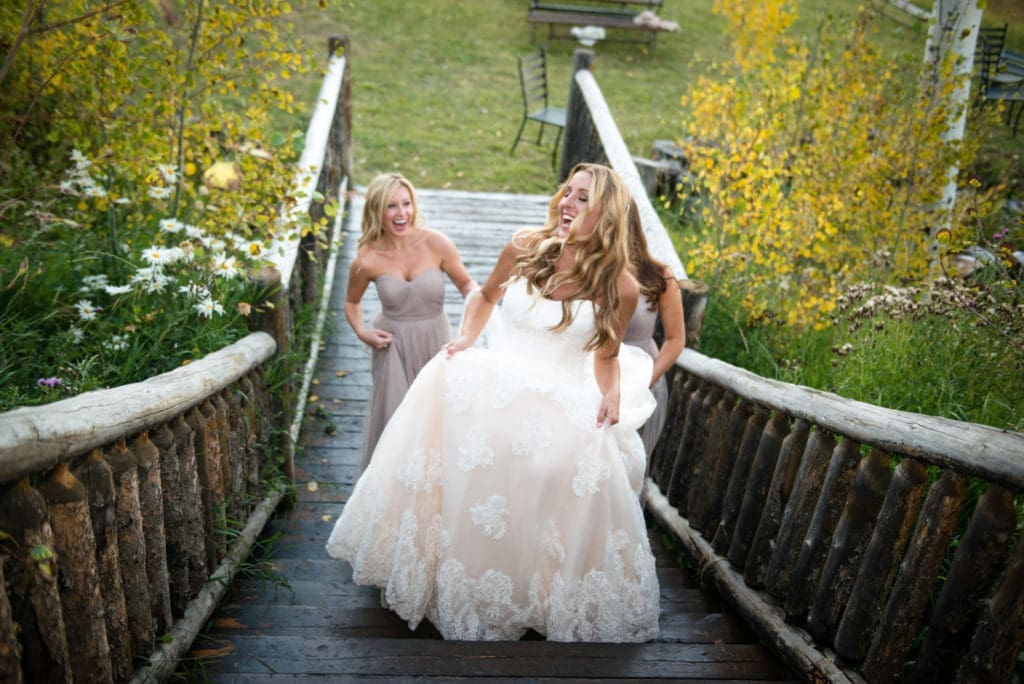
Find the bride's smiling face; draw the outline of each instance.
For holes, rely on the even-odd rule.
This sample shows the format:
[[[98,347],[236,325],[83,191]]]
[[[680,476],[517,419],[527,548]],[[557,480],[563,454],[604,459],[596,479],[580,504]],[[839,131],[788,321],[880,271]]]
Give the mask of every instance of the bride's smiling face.
[[[579,171],[570,178],[564,189],[564,193],[558,204],[557,210],[559,214],[559,234],[563,239],[569,235],[570,229],[579,216],[584,218],[577,223],[575,237],[578,240],[584,239],[592,233],[601,209],[600,202],[592,202],[590,198],[590,188],[592,180],[592,174],[588,171]]]

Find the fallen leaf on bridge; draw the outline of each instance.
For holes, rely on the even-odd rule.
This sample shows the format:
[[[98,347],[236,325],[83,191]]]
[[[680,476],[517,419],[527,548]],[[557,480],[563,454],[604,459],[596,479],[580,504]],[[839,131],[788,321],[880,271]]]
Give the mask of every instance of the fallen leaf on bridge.
[[[229,645],[224,647],[216,649],[200,649],[191,651],[190,656],[194,658],[206,658],[224,656],[231,654],[235,650],[233,645]]]

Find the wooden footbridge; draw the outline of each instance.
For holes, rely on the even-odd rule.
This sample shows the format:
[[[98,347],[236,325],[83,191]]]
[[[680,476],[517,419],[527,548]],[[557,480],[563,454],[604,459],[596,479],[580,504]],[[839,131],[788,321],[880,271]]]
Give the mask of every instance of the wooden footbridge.
[[[314,385],[316,398],[307,408],[295,461],[297,502],[268,523],[266,562],[288,586],[255,577],[238,582],[195,645],[191,656],[218,655],[204,660],[202,671],[215,681],[261,681],[287,675],[327,675],[344,679],[363,677],[428,680],[470,677],[547,679],[562,678],[594,679],[611,678],[685,680],[790,680],[797,679],[713,593],[702,592],[696,575],[682,568],[654,529],[663,603],[660,640],[642,645],[577,644],[569,646],[528,639],[517,643],[446,643],[426,621],[414,633],[393,613],[379,606],[379,589],[353,585],[349,564],[327,558],[323,545],[358,475],[362,422],[370,390],[369,354],[344,320],[342,310],[348,264],[358,238],[361,201],[354,201],[338,262],[330,309],[337,320],[320,354]],[[517,228],[540,225],[546,218],[548,197],[420,190],[418,196],[427,224],[446,233],[456,242],[472,276],[480,282],[487,276],[501,247]],[[446,308],[455,326],[463,303],[454,287],[448,286]],[[363,307],[369,314],[379,307],[370,298]]]
[[[359,434],[369,388],[369,358],[339,313],[361,205],[357,194],[328,236],[336,248],[326,253],[312,236],[282,243],[276,267],[256,276],[269,293],[251,335],[219,352],[147,381],[0,415],[0,682],[165,680],[175,675],[191,681],[514,680],[826,681],[1009,682],[1024,644],[1024,435],[944,419],[892,411],[756,376],[687,349],[673,370],[668,423],[655,451],[644,497],[661,585],[661,637],[647,644],[559,644],[532,634],[517,642],[446,642],[426,623],[413,631],[380,604],[377,590],[353,585],[348,565],[327,558],[323,545],[358,474]],[[681,268],[588,66],[590,53],[580,50],[571,86],[561,174],[577,161],[606,161],[630,184],[654,253],[674,267],[683,284],[689,325],[698,328],[702,298]],[[419,197],[429,224],[454,238],[474,278],[484,279],[501,245],[514,230],[543,221],[546,197],[422,190]],[[347,197],[351,170],[348,68],[343,56],[331,59],[307,138],[293,211],[325,216],[316,194]],[[446,306],[454,324],[462,306],[452,288]]]

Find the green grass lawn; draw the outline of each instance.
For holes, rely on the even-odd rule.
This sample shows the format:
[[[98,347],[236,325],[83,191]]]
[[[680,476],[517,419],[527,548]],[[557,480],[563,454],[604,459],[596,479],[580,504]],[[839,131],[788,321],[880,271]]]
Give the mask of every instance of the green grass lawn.
[[[324,13],[302,8],[308,0],[296,4],[295,33],[312,46],[325,46],[329,34],[345,34],[351,38],[351,57],[355,182],[363,185],[378,171],[400,170],[419,187],[535,193],[548,193],[556,181],[549,162],[554,132],[549,129],[542,147],[528,143],[537,130],[530,124],[514,156],[508,155],[522,112],[515,56],[536,49],[525,19],[527,0],[343,0],[332,2]],[[723,20],[711,12],[712,0],[666,0],[660,16],[680,23],[679,33],[662,33],[652,54],[646,54],[642,45],[604,41],[596,46],[595,76],[632,154],[647,156],[655,139],[679,137],[684,114],[678,102],[707,64],[727,57],[729,48]],[[923,55],[925,27],[890,9],[876,21],[876,36],[883,49]],[[575,41],[558,40],[549,42],[549,68],[554,104],[565,104]],[[800,0],[799,31],[810,36],[824,12],[840,16],[852,14],[862,0]],[[985,23],[1011,21],[1010,44],[1024,46],[1024,18],[1013,0],[990,1]],[[1024,150],[1024,131],[1012,140],[1007,127],[987,152],[998,157],[990,162],[999,169]],[[316,75],[301,85],[311,103],[319,86]],[[286,125],[303,129],[305,114]],[[538,27],[537,42],[546,41],[546,29]]]

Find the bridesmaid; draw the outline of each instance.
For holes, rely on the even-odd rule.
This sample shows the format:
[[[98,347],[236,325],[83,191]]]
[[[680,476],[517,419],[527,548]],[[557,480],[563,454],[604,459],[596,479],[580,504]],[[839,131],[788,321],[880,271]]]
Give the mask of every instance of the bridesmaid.
[[[629,248],[634,271],[641,288],[641,296],[623,338],[623,342],[646,351],[654,359],[650,388],[657,402],[657,408],[639,431],[649,460],[666,420],[668,391],[665,373],[674,363],[685,346],[685,330],[681,294],[678,284],[670,269],[650,255],[635,201],[631,201],[628,212]],[[660,349],[653,338],[657,319],[661,320],[664,336]]]
[[[366,465],[386,424],[420,370],[451,337],[451,328],[444,307],[445,274],[465,297],[478,287],[467,271],[451,238],[423,226],[412,184],[399,173],[385,173],[373,178],[367,190],[357,253],[351,263],[344,307],[346,319],[359,339],[372,349],[372,392],[366,424],[362,466]],[[361,301],[371,282],[375,285],[382,307],[381,312],[365,326]]]

